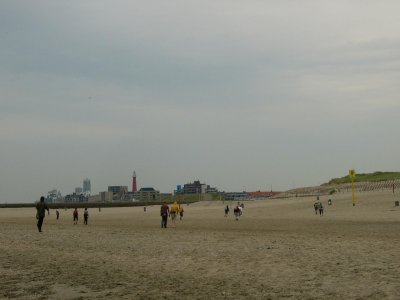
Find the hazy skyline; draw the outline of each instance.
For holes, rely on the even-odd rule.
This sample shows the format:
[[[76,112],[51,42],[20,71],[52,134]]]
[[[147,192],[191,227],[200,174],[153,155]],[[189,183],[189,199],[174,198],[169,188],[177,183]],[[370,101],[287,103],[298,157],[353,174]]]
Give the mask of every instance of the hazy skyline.
[[[93,194],[107,189],[108,185],[131,185],[132,171],[136,171],[138,188],[151,186],[163,192],[172,192],[176,185],[199,180],[224,191],[257,190],[286,190],[294,187],[318,185],[336,177],[345,176],[351,167],[358,172],[399,171],[399,164],[396,157],[400,149],[400,142],[397,138],[400,110],[400,2],[394,1],[148,1],[6,1],[0,1],[0,133],[1,145],[0,202],[32,202],[52,189],[60,190],[63,195],[70,193],[86,178],[90,178]]]

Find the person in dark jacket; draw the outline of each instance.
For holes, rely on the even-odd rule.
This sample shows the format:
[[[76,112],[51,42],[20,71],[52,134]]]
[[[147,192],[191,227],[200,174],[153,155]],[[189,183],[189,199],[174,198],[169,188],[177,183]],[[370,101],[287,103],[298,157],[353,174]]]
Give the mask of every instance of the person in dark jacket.
[[[323,216],[324,212],[324,208],[321,202],[319,204],[319,212],[320,216]]]
[[[229,206],[227,205],[224,210],[225,214],[224,217],[227,217],[229,213]]]
[[[45,216],[45,211],[47,210],[49,215],[49,208],[45,202],[45,198],[43,196],[40,198],[40,202],[37,203],[36,208],[37,212],[36,217],[38,221],[37,223],[37,227],[40,233],[41,231],[42,233],[42,227]]]
[[[169,207],[166,202],[164,202],[161,207],[160,212],[161,218],[162,216],[161,227],[163,228],[167,228],[167,224],[169,213],[170,215]]]
[[[84,224],[87,225],[88,225],[88,219],[89,213],[88,212],[88,208],[85,208],[84,211]]]

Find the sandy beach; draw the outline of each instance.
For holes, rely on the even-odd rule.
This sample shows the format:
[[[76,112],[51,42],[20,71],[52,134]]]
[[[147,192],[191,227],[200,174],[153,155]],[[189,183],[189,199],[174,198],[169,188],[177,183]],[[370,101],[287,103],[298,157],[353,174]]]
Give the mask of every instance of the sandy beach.
[[[35,208],[0,209],[0,298],[5,299],[400,299],[400,208],[394,206],[395,200],[399,200],[400,196],[389,191],[357,193],[356,207],[352,206],[351,193],[319,197],[325,207],[324,216],[315,215],[313,207],[316,197],[246,201],[243,215],[237,222],[233,216],[233,203],[228,217],[224,218],[224,208],[228,202],[203,202],[184,206],[185,212],[183,220],[172,224],[170,219],[166,229],[162,229],[160,223],[159,206],[148,206],[146,213],[141,207],[90,209],[89,225],[83,225],[83,210],[80,210],[79,225],[72,225],[72,210],[60,210],[60,219],[56,220],[55,209],[44,220],[43,233],[39,233],[36,227]],[[333,204],[327,205],[328,198],[332,198]]]

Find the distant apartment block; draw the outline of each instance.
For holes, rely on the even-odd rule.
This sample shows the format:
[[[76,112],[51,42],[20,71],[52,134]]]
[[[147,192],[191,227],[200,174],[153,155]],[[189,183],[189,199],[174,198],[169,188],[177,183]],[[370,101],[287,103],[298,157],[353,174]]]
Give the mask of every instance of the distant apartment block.
[[[75,194],[80,195],[78,194],[82,194],[83,190],[82,187],[76,187],[75,190]]]
[[[119,200],[121,201],[130,202],[135,201],[137,200],[133,197],[135,197],[135,193],[133,192],[130,192],[123,194]]]
[[[100,193],[96,195],[90,195],[88,198],[88,202],[99,202],[101,201],[100,194]]]
[[[113,194],[114,196],[113,192],[105,191],[104,192],[100,192],[99,194],[100,196],[99,201],[102,202],[112,202],[113,200]]]
[[[175,192],[178,194],[195,194],[214,193],[218,193],[218,192],[217,188],[213,187],[210,187],[210,185],[207,185],[197,180],[192,183],[188,183],[183,186],[183,189]]]
[[[121,200],[119,199],[123,198],[124,194],[127,194],[128,192],[128,186],[108,186],[108,192],[112,192],[113,194],[113,200]]]
[[[53,203],[63,201],[62,197],[61,192],[55,189],[50,191],[49,191],[47,196],[47,200],[45,200],[49,203]]]
[[[208,185],[206,189],[205,193],[219,193],[218,189],[215,187],[211,187]]]
[[[224,196],[225,200],[230,201],[248,200],[249,198],[249,194],[245,192],[228,192],[230,193],[225,193]]]
[[[116,187],[112,187],[114,188],[109,187],[109,193],[113,195],[112,198],[113,201],[156,201],[160,200],[160,192],[152,187],[141,188],[139,191],[133,192],[128,192],[125,188],[119,189]],[[107,196],[110,197],[110,195]]]
[[[138,191],[134,193],[134,199],[138,201],[154,201],[159,200],[160,196],[160,191],[156,190],[152,187],[145,187],[147,188],[142,188]]]
[[[83,194],[78,194],[75,193],[67,195],[64,198],[64,202],[88,202],[88,197]]]
[[[128,187],[126,186],[108,186],[108,192],[119,193],[127,193],[128,191]]]

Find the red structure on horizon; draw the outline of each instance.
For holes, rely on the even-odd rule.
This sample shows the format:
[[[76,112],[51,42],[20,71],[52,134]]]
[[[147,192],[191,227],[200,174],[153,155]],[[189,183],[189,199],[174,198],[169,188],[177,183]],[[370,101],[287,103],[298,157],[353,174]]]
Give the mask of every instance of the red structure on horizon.
[[[136,178],[136,174],[134,170],[132,180],[132,192],[137,192],[137,187]]]

